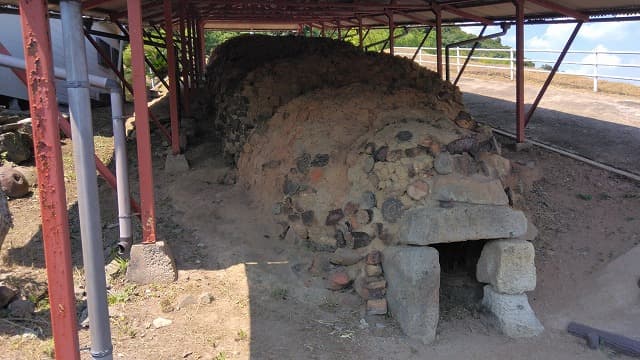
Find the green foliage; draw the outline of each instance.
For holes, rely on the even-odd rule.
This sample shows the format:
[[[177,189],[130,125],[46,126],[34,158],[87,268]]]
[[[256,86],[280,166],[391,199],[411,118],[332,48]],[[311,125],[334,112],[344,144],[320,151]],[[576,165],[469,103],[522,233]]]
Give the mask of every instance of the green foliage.
[[[212,50],[214,48],[229,39],[237,36],[241,34],[240,32],[222,31],[205,31],[204,35],[205,39],[205,54],[208,56]]]
[[[120,303],[125,303],[129,301],[136,295],[137,295],[136,290],[137,289],[135,285],[126,285],[122,290],[118,291],[110,291],[107,296],[108,305],[112,305]]]

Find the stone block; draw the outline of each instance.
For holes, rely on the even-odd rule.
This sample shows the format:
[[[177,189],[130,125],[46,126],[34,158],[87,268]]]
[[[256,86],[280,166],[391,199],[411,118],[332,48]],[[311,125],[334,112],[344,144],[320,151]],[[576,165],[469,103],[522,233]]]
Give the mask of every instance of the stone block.
[[[369,315],[384,315],[386,314],[388,309],[387,305],[387,300],[385,299],[369,299],[371,300],[367,300],[366,307],[368,316]]]
[[[518,294],[528,291],[534,290],[536,285],[536,270],[534,260],[535,252],[532,244],[528,241],[512,239],[503,239],[487,242],[483,248],[476,269],[476,277],[479,282],[491,284],[498,292],[508,294]]]
[[[409,337],[420,341],[426,344],[431,343],[435,338],[439,315],[440,268],[437,249],[429,247],[390,246],[383,251],[383,266],[387,283],[387,298],[390,312],[399,323],[404,333]]]
[[[464,177],[453,175],[436,177],[433,184],[432,195],[434,199],[442,201],[448,201],[472,204],[497,205],[508,205],[509,202],[500,180],[477,176],[475,177]]]
[[[169,247],[162,240],[152,244],[134,244],[131,248],[129,265],[127,269],[126,278],[129,281],[140,284],[165,283],[169,283],[177,280],[177,271],[174,259]]]
[[[405,212],[401,219],[397,238],[397,242],[401,244],[422,245],[441,243],[458,242],[470,240],[487,239],[514,238],[525,234],[527,229],[527,220],[523,212],[514,210],[507,206],[455,204],[452,208],[417,207]]]
[[[169,174],[178,174],[183,173],[189,170],[189,165],[186,159],[184,154],[179,154],[175,155],[171,154],[166,155],[164,171]]]
[[[484,286],[484,296],[481,304],[489,311],[489,321],[506,336],[514,338],[534,337],[542,333],[544,329],[542,325],[535,315],[529,304],[527,295],[523,294],[516,295],[506,294],[502,294],[493,289],[491,285]]]

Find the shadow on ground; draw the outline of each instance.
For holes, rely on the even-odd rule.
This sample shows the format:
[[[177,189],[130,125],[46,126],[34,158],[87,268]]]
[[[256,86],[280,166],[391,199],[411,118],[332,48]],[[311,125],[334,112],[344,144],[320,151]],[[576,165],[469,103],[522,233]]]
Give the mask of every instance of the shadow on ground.
[[[528,138],[571,152],[602,163],[640,175],[640,128],[554,110],[538,107],[527,128],[525,133]],[[515,134],[515,102],[469,92],[465,92],[463,97],[467,108],[477,121],[484,123],[496,128]],[[526,112],[530,106],[526,106]]]

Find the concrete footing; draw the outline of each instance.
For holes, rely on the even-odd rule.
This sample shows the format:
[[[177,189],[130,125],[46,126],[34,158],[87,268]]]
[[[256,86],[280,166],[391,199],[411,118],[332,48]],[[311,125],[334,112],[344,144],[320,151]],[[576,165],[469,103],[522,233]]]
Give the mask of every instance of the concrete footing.
[[[179,154],[175,155],[171,154],[166,155],[164,171],[169,174],[178,174],[183,173],[189,170],[189,165],[184,155],[185,154]]]
[[[131,247],[130,258],[129,264],[127,269],[126,278],[128,281],[140,284],[165,283],[169,283],[177,280],[177,271],[174,259],[169,247],[162,240],[152,244],[136,244]]]

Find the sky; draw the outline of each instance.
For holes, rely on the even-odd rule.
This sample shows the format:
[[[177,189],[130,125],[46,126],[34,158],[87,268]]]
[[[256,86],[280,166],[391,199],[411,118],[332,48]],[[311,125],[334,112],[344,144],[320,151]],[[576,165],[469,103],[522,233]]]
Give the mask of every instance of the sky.
[[[640,78],[640,42],[638,38],[640,34],[640,21],[628,21],[626,22],[585,23],[580,30],[570,50],[589,51],[598,50],[597,60],[599,74]],[[525,30],[525,50],[561,50],[576,24],[553,24],[551,25],[526,25]],[[578,54],[567,54],[560,71],[592,74],[594,66],[588,65],[566,64],[570,62],[596,63],[596,57],[594,53],[582,53]],[[525,52],[526,59],[555,61],[558,54],[530,52]],[[512,27],[502,39],[502,43],[515,48],[515,27]],[[604,64],[627,64],[638,65],[638,68],[625,68],[604,66]],[[610,51],[634,51],[639,53],[631,55],[606,53]],[[475,34],[479,33],[481,27],[467,27],[462,30]],[[498,27],[488,28],[485,33],[491,33],[500,31]],[[538,61],[537,66],[544,64]],[[636,84],[640,85],[638,80]]]

